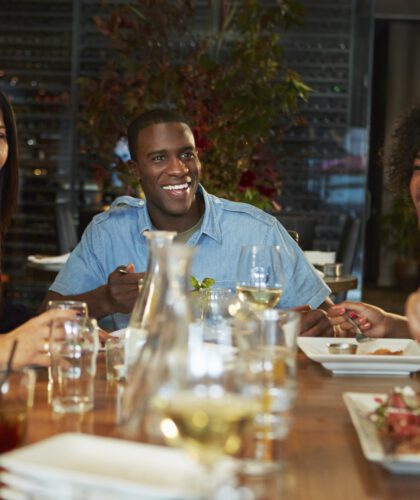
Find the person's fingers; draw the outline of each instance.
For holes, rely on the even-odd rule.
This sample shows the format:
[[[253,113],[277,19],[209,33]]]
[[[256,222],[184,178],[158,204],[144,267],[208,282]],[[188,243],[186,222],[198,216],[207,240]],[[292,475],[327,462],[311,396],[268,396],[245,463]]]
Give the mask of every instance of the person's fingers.
[[[110,275],[109,283],[113,286],[125,286],[133,284],[137,285],[139,280],[143,277],[141,273],[132,273],[122,274],[118,272],[118,274]]]
[[[332,305],[330,309],[341,308],[345,310],[344,312],[355,312],[358,314],[363,314],[366,309],[366,305],[365,304],[361,302],[344,301],[339,304],[333,306]]]
[[[126,269],[128,272],[129,273],[134,273],[135,271],[135,267],[133,263],[129,263],[126,267]]]
[[[50,357],[48,353],[37,353],[33,358],[32,362],[35,364],[42,366],[49,366],[50,364]]]
[[[341,306],[342,305],[336,305],[329,307],[327,313],[329,317],[338,317],[342,316],[346,314],[346,308]]]
[[[324,310],[314,310],[302,314],[301,321],[301,335],[306,336],[333,336],[333,328],[331,323],[326,314]]]

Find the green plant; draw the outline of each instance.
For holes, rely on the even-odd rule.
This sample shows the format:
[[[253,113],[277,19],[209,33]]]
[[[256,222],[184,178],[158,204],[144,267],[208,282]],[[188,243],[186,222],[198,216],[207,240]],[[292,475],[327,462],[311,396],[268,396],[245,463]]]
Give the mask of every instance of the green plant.
[[[215,284],[215,280],[212,278],[207,277],[200,281],[195,277],[191,275],[190,280],[190,281],[194,291],[198,291],[201,289],[207,289],[211,288],[211,286]]]
[[[400,195],[394,195],[389,212],[384,215],[382,219],[382,230],[383,240],[386,245],[397,254],[397,258],[413,259],[419,259],[420,253],[420,233],[416,216],[414,212],[411,200],[408,196]]]
[[[94,18],[96,25],[109,40],[113,52],[97,78],[85,77],[80,80],[82,104],[80,112],[80,125],[85,150],[104,170],[108,170],[116,141],[125,135],[127,125],[133,117],[152,106],[167,105],[175,107],[191,119],[196,126],[194,130],[203,166],[203,183],[211,192],[227,198],[246,201],[264,207],[280,190],[280,181],[269,147],[270,138],[280,141],[285,128],[292,125],[300,101],[307,98],[309,90],[296,72],[286,67],[281,42],[282,34],[300,22],[303,11],[297,0],[281,0],[274,6],[264,6],[256,0],[221,0],[217,29],[191,32],[189,28],[194,22],[194,2],[190,0],[133,0],[130,4],[111,9],[107,16]],[[121,160],[115,159],[125,185],[132,184],[127,167]]]

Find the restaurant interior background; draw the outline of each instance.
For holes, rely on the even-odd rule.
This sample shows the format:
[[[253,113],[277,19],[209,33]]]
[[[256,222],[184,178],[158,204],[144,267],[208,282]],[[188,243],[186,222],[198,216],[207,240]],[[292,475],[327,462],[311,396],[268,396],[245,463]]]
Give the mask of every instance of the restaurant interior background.
[[[386,138],[395,119],[406,107],[420,98],[420,56],[418,51],[420,32],[420,2],[416,0],[301,0],[307,9],[300,28],[295,28],[282,39],[288,63],[312,89],[308,102],[301,106],[300,112],[307,126],[291,128],[278,150],[277,167],[281,173],[283,185],[279,200],[283,209],[279,217],[286,224],[296,225],[308,249],[341,251],[354,228],[358,237],[351,255],[352,273],[359,277],[359,287],[348,294],[350,299],[361,299],[364,288],[387,286],[386,293],[395,288],[395,279],[391,273],[393,256],[381,243],[380,220],[390,201],[383,188],[383,175],[377,160],[377,150]],[[104,11],[99,0],[1,0],[0,33],[0,88],[11,96],[17,116],[21,162],[21,180],[19,209],[6,240],[3,272],[12,277],[7,290],[12,300],[37,308],[53,275],[26,266],[26,256],[33,254],[55,255],[65,253],[73,247],[88,216],[100,210],[104,202],[100,185],[96,182],[93,169],[87,167],[88,158],[80,156],[76,112],[78,105],[78,77],[97,74],[109,54],[106,38],[98,32],[91,17]],[[195,28],[212,30],[221,2],[195,1]],[[124,0],[112,0],[107,4],[122,4]]]

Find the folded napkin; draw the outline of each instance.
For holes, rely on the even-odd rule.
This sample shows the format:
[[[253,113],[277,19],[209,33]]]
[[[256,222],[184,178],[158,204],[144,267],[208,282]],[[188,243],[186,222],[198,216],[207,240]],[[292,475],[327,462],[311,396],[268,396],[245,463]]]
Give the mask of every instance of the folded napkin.
[[[304,251],[304,253],[307,259],[311,264],[315,265],[319,265],[321,266],[325,264],[330,264],[335,263],[336,256],[336,252],[314,251]]]
[[[56,256],[40,255],[31,255],[27,257],[28,262],[47,264],[65,264],[69,257],[70,253],[66,253],[66,254]]]
[[[63,433],[1,455],[3,471],[0,476],[9,491],[15,492],[15,496],[4,497],[0,491],[1,498],[20,499],[34,498],[46,500],[72,500],[76,499],[97,500],[111,500],[115,499],[134,500],[196,500],[195,479],[202,481],[200,468],[184,451],[162,446],[142,444],[120,439],[73,433]],[[229,460],[222,469],[231,473],[233,461]]]

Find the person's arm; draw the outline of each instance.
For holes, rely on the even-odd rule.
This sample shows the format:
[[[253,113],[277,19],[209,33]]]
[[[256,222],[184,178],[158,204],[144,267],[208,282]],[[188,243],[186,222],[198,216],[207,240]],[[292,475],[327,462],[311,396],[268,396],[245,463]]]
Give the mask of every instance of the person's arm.
[[[400,315],[389,313],[378,307],[366,303],[358,302],[345,301],[328,309],[328,315],[334,324],[339,327],[345,332],[352,329],[352,326],[346,322],[346,314],[350,315],[353,320],[357,323],[360,329],[365,335],[376,338],[407,338],[410,336],[408,326],[408,322],[406,317]]]
[[[413,338],[420,342],[420,289],[416,292],[411,294],[408,299],[406,303],[406,314],[408,321],[409,325],[409,329]]]
[[[76,313],[70,310],[56,310],[48,311],[28,321],[9,333],[0,336],[0,366],[6,363],[14,341],[17,340],[17,347],[13,362],[13,367],[18,368],[30,364],[35,364],[45,366],[49,366],[50,358],[48,352],[48,346],[51,322],[55,320],[66,320],[74,318]]]
[[[74,300],[87,302],[89,315],[98,319],[114,313],[130,313],[132,310],[139,291],[139,280],[144,277],[144,273],[134,273],[134,265],[130,264],[126,266],[120,266],[109,275],[107,283],[93,290],[84,293],[72,295],[63,295],[53,291],[48,292],[41,306],[41,310],[46,309],[48,301],[53,300]],[[121,269],[126,270],[128,273],[122,273]]]

